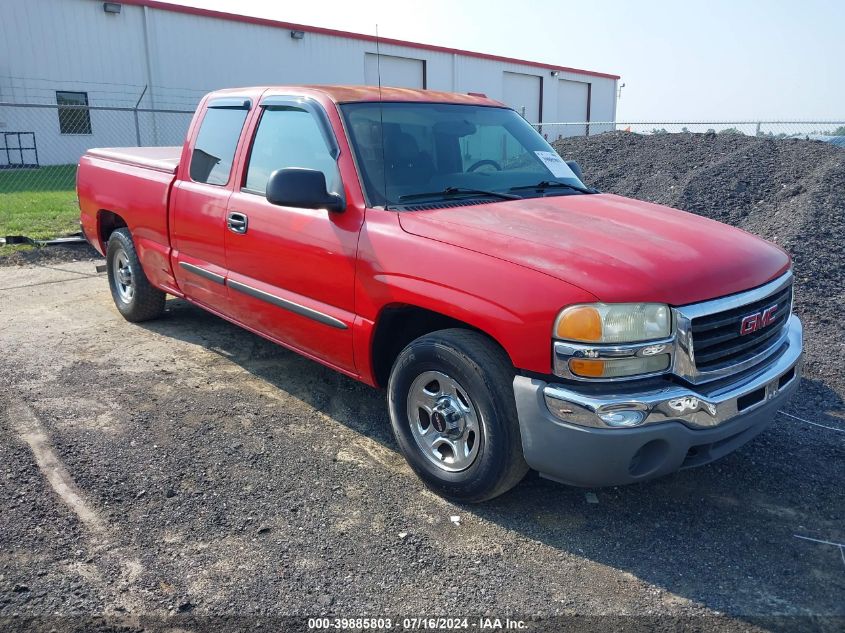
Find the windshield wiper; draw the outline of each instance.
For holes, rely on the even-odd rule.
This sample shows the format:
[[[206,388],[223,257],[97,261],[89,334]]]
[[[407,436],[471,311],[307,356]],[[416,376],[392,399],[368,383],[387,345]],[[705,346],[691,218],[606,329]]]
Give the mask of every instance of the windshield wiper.
[[[455,195],[481,195],[511,200],[522,198],[520,196],[508,193],[477,189],[451,186],[442,190],[433,192],[409,194],[400,196],[398,200],[401,202],[427,198],[442,197],[449,197]]]
[[[532,189],[542,191],[552,188],[564,188],[583,193],[588,194],[598,193],[598,190],[586,187],[582,187],[568,183],[556,181],[540,181],[539,183],[532,185],[525,185],[512,187],[508,190],[512,191],[527,190]]]

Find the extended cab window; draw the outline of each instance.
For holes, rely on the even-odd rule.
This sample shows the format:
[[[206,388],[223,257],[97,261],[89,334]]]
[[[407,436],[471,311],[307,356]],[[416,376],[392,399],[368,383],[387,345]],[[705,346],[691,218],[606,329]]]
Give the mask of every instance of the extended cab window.
[[[224,185],[228,182],[238,141],[248,112],[248,107],[212,107],[207,110],[202,122],[192,154],[190,169],[190,176],[193,181],[215,185]]]
[[[325,176],[328,191],[339,191],[340,181],[337,165],[318,123],[310,112],[293,106],[272,106],[265,108],[258,126],[251,152],[246,176],[245,189],[257,193],[264,194],[269,177],[276,170],[291,167],[308,168],[321,171]]]

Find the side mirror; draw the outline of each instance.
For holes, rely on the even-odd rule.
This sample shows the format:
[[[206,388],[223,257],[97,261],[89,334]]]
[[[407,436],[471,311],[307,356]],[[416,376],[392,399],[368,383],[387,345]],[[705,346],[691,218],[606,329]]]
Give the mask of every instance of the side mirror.
[[[579,180],[583,183],[584,179],[582,171],[578,162],[574,161],[566,161],[567,166],[569,167]]]
[[[333,212],[342,212],[345,208],[345,201],[341,195],[327,192],[325,175],[319,170],[303,168],[285,168],[274,171],[271,175],[266,186],[266,197],[269,202],[276,205],[315,209],[326,209]]]

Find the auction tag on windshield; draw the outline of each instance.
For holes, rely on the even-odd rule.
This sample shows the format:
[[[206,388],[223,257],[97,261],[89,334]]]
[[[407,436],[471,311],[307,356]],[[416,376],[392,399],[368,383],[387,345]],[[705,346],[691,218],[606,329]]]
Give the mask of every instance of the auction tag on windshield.
[[[553,152],[547,151],[534,151],[535,155],[541,160],[549,171],[557,178],[575,178],[574,173],[560,156]]]

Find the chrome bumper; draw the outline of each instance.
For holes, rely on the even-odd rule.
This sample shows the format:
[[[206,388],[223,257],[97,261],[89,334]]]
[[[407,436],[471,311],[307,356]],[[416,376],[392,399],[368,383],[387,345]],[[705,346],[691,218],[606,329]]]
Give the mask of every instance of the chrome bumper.
[[[799,378],[803,339],[801,323],[796,316],[791,316],[787,326],[786,341],[783,352],[763,369],[728,385],[709,389],[704,384],[695,390],[676,384],[641,393],[612,393],[605,395],[590,395],[559,385],[548,385],[543,389],[546,404],[550,412],[563,421],[580,425],[601,428],[609,428],[600,415],[626,409],[643,412],[644,420],[639,426],[677,420],[691,428],[701,429],[717,426],[772,399],[792,381]]]
[[[606,391],[553,384],[521,376],[515,378],[514,387],[524,454],[528,464],[546,477],[574,485],[601,486],[631,483],[710,462],[734,450],[764,430],[772,421],[776,412],[798,387],[801,371],[803,336],[800,320],[793,315],[788,322],[786,341],[781,352],[757,371],[748,372],[736,380],[691,388],[671,383],[645,391],[636,391],[633,385],[605,384]],[[601,414],[631,409],[643,412],[643,423],[633,427],[613,428],[602,419]]]

